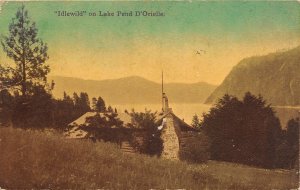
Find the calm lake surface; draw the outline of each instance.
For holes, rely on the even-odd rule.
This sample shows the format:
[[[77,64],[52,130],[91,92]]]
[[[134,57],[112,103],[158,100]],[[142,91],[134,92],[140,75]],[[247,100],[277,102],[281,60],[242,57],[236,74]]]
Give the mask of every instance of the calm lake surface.
[[[204,112],[208,112],[211,106],[212,105],[202,104],[183,104],[179,103],[177,104],[171,104],[170,106],[175,114],[180,118],[183,119],[186,123],[191,124],[192,118],[196,113],[199,117],[200,120],[202,117],[202,113]],[[126,104],[122,105],[117,105],[111,106],[117,108],[118,112],[124,112],[126,108],[129,112],[130,112],[133,107],[135,111],[142,112],[146,109],[153,111],[161,111],[162,107],[161,104],[147,104],[139,105]]]

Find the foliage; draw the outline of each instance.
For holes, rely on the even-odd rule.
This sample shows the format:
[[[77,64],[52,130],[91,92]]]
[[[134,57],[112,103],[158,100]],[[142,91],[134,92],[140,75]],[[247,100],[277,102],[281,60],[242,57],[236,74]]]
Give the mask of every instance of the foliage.
[[[139,152],[151,155],[160,155],[162,151],[163,145],[162,139],[160,137],[160,132],[157,128],[155,122],[156,116],[155,118],[156,113],[146,110],[145,113],[132,111],[130,115],[133,119],[133,123],[131,124],[131,128],[123,128],[123,122],[117,117],[118,113],[114,112],[111,107],[110,112],[100,113],[96,113],[96,116],[87,117],[84,125],[80,126],[80,129],[88,132],[87,137],[98,140],[102,140],[111,142],[120,143],[123,141],[129,141]],[[142,138],[142,144],[138,139]]]
[[[221,160],[246,164],[255,165],[257,166],[271,168],[275,166],[276,148],[280,137],[281,131],[279,120],[275,115],[273,109],[263,100],[261,96],[257,97],[248,92],[245,95],[242,101],[240,101],[235,97],[226,95],[212,108],[208,114],[204,114],[202,125],[206,133],[209,137],[211,141],[211,158],[217,160]]]
[[[90,105],[90,103],[89,98],[87,93],[83,92],[82,91],[78,97],[78,94],[74,92],[73,94],[74,108],[79,114],[80,115],[81,115],[91,110]]]
[[[289,120],[289,121],[287,125],[287,140],[288,144],[294,147],[299,151],[299,132],[300,122],[299,118],[295,118],[297,119],[293,119]]]
[[[114,112],[113,108],[109,105],[107,109],[107,112]]]
[[[192,123],[191,126],[197,129],[201,129],[199,128],[201,127],[199,118],[197,114],[195,114],[192,119]]]
[[[91,107],[93,111],[96,111],[96,104],[97,100],[94,96],[92,99],[92,107]]]
[[[113,128],[111,127],[119,128],[123,126],[123,122],[117,117],[118,115],[119,114],[112,112],[108,112],[110,113],[105,113],[101,116],[98,112],[95,116],[89,117],[86,118],[86,125],[87,127],[104,128]]]
[[[152,129],[156,128],[156,123],[155,125],[156,117],[156,112],[152,113],[151,110],[147,110],[146,108],[145,112],[136,112],[133,108],[130,114],[129,112],[130,115],[133,119],[133,124],[135,128],[144,128],[142,129],[148,128]]]
[[[51,96],[48,92],[47,93],[43,87],[44,86],[34,86],[33,93],[31,96],[24,97],[16,96],[15,99],[16,103],[12,114],[12,120],[13,126],[17,127],[26,128],[30,127],[31,128],[35,128],[39,129],[48,127],[52,127],[53,125],[54,118],[53,117],[53,100]]]
[[[9,123],[11,120],[14,127],[23,127],[30,128],[43,129],[48,127],[53,128],[64,130],[70,122],[82,115],[84,113],[90,110],[88,103],[88,95],[85,93],[80,93],[84,95],[82,95],[75,100],[65,93],[64,92],[64,97],[62,100],[58,99],[58,100],[52,98],[52,95],[47,92],[42,86],[35,86],[33,92],[30,96],[23,97],[17,94],[13,95],[6,90],[0,91],[0,103],[1,113],[0,122]],[[79,104],[75,105],[76,100]]]
[[[157,129],[156,120],[156,112],[152,114],[151,110],[145,110],[145,112],[135,112],[133,109],[130,114],[133,119],[133,127],[145,130],[145,134],[143,137],[143,143],[144,144],[140,145],[136,142],[135,144],[141,153],[143,153],[151,155],[156,155],[160,156],[162,152],[163,148],[163,142],[161,138],[161,131]]]
[[[54,86],[54,81],[51,85],[47,84],[47,75],[50,71],[49,66],[45,64],[48,57],[47,51],[48,49],[47,45],[43,43],[43,41],[37,37],[38,30],[35,25],[35,24],[29,17],[24,5],[22,5],[18,10],[15,17],[12,20],[9,26],[9,32],[8,36],[3,36],[1,42],[3,49],[7,56],[14,61],[14,65],[0,65],[0,72],[1,88],[9,90],[0,93],[6,97],[1,101],[5,104],[12,103],[12,105],[8,107],[3,106],[3,111],[15,127],[34,127],[41,128],[48,127],[53,125],[53,101],[50,92]],[[15,92],[14,96],[9,95],[9,92]],[[18,95],[20,91],[22,96]]]
[[[1,42],[4,51],[8,57],[14,60],[15,65],[6,67],[2,66],[0,68],[0,78],[3,83],[2,85],[6,87],[16,87],[21,90],[23,96],[34,93],[36,89],[35,90],[34,86],[38,86],[38,88],[46,86],[46,75],[50,72],[49,66],[44,63],[48,58],[47,52],[48,48],[46,44],[42,40],[37,37],[38,30],[36,27],[35,23],[31,21],[26,10],[24,5],[18,9],[15,19],[14,17],[9,26],[9,36],[4,36]]]
[[[64,92],[64,95],[62,100],[53,100],[54,106],[54,111],[53,109],[55,121],[54,119],[55,126],[56,126],[61,129],[64,129],[69,123],[73,121],[80,116],[90,110],[88,94],[83,92],[80,93],[80,96],[77,95],[77,93],[74,93],[72,98]]]
[[[15,106],[15,101],[14,97],[10,94],[8,90],[5,89],[0,91],[0,124],[7,125],[9,125],[10,121],[10,118],[12,113]]]
[[[200,133],[194,133],[190,135],[190,137],[185,140],[185,146],[180,149],[179,154],[180,159],[183,160],[193,163],[198,163],[207,162],[210,157],[210,155],[209,151],[210,145],[209,138],[202,132]]]
[[[92,104],[93,102],[93,106],[92,106],[94,110],[94,111],[101,112],[106,112],[106,106],[104,101],[102,97],[99,96],[98,99],[94,98],[93,99]]]
[[[85,124],[81,125],[80,129],[85,131],[88,132],[86,138],[89,138],[100,141],[105,141],[117,143],[119,144],[122,141],[131,139],[131,135],[128,130],[126,130],[123,126],[123,121],[122,121],[118,118],[116,113],[111,112],[109,113],[96,113],[96,115],[95,116],[91,116],[86,118]]]
[[[283,168],[291,169],[294,168],[299,168],[299,131],[300,123],[299,118],[295,118],[297,119],[290,119],[287,125],[287,130],[282,132],[281,140],[279,146],[276,147],[276,167]]]

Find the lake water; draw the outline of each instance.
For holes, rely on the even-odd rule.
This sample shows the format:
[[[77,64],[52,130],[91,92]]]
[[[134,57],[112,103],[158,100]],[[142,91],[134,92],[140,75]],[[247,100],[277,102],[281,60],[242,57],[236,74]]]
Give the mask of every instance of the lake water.
[[[171,104],[170,106],[175,114],[180,118],[183,119],[186,123],[191,124],[192,118],[195,114],[197,114],[201,120],[202,116],[202,113],[205,112],[209,111],[211,105],[203,104],[183,104],[179,103],[181,104]],[[136,110],[134,111],[142,112],[146,109],[153,111],[161,111],[162,108],[161,104],[152,104],[134,105],[130,104],[130,105],[125,104],[123,105],[115,105],[112,107],[116,107],[119,113],[120,112],[124,112],[126,108],[129,112],[130,112],[133,107]]]

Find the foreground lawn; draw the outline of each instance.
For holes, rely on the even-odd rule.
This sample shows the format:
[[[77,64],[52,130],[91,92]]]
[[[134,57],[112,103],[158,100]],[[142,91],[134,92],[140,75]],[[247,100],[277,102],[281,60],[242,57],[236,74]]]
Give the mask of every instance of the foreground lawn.
[[[196,165],[188,164],[177,161],[171,161],[148,157],[141,155],[131,155],[122,153],[116,146],[106,143],[94,143],[82,140],[68,140],[58,135],[48,134],[40,132],[26,131],[9,128],[0,128],[0,187],[11,189],[46,189],[150,189],[249,189],[296,189],[298,186],[298,177],[295,171],[267,170],[234,164],[210,161],[206,164]]]

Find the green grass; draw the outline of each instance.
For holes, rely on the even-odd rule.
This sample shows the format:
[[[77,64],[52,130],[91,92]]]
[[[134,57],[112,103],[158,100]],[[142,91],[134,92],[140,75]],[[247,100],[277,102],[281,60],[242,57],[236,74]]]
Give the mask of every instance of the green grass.
[[[27,131],[9,128],[0,128],[0,187],[12,189],[43,189],[47,188],[52,189],[157,189],[264,189],[288,189],[297,188],[298,178],[295,171],[267,170],[234,164],[210,161],[206,164],[197,165],[193,165],[178,161],[171,161],[154,158],[136,154],[132,155],[122,153],[115,145],[107,143],[93,143],[82,140],[67,140],[57,134],[48,134],[41,132]]]

